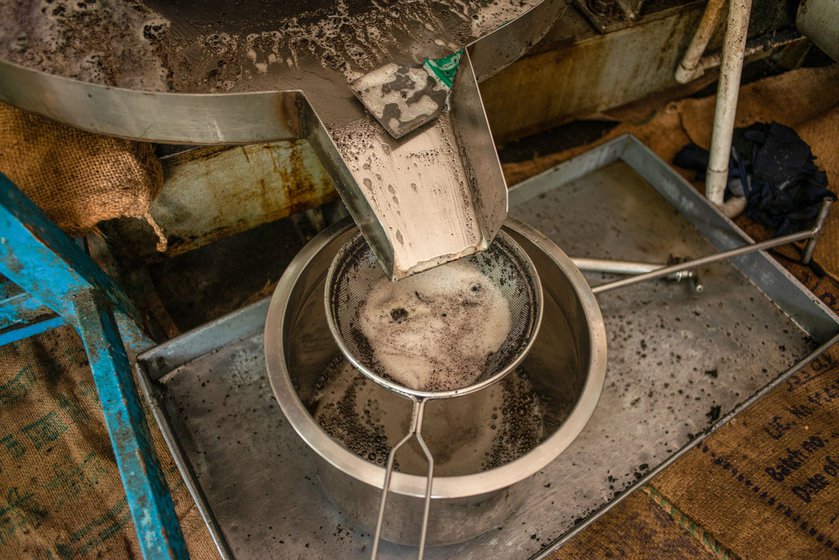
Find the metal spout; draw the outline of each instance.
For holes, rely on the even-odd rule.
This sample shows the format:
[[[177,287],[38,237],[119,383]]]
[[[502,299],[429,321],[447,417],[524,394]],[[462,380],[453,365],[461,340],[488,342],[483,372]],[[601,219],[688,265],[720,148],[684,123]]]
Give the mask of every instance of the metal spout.
[[[328,139],[321,134],[310,138],[316,150],[333,163],[332,169],[338,171],[335,183],[338,191],[387,274],[396,280],[487,248],[500,228],[507,215],[507,189],[484,110],[470,56],[464,52],[450,93],[449,108],[434,121],[396,140],[370,115],[347,122],[326,125]]]

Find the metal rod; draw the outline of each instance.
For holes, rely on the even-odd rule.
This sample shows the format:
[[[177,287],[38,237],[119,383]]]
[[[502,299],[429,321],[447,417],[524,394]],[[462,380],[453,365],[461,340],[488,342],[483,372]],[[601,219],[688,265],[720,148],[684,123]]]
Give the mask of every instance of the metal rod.
[[[581,271],[588,272],[596,272],[614,274],[627,275],[631,276],[645,274],[668,266],[668,264],[662,263],[648,263],[628,261],[621,261],[601,259],[579,258],[572,258],[573,262]],[[684,270],[668,275],[666,279],[678,282],[685,280],[689,281],[694,291],[698,293],[703,291],[704,287],[695,271],[691,270]]]
[[[644,274],[668,266],[663,263],[647,263],[628,261],[584,258],[576,258],[572,258],[574,263],[580,270],[588,272],[599,272],[617,274],[625,274],[629,275]]]
[[[799,35],[777,38],[777,34],[773,34],[768,40],[761,37],[754,41],[748,41],[744,53],[744,58],[750,58],[759,55],[769,55],[775,50],[791,45],[806,42],[806,38]],[[701,58],[699,64],[705,71],[717,68],[721,65],[722,53],[713,53]]]
[[[412,417],[408,433],[391,450],[388,457],[384,482],[371,555],[372,560],[377,558],[383,525],[384,517],[389,489],[395,463],[396,454],[411,438],[416,436],[429,465],[427,476],[423,521],[419,546],[418,559],[423,560],[430,508],[434,463],[433,458],[421,434],[421,429],[424,413],[424,409],[427,399],[419,399],[410,397],[413,402]]]
[[[731,217],[745,208],[744,201],[735,197],[724,203],[724,191],[728,181],[728,173],[734,127],[751,6],[751,0],[730,0],[723,47],[722,60],[715,109],[709,158],[706,177],[706,198],[722,209],[727,216]]]
[[[422,449],[428,464],[427,475],[425,499],[422,524],[419,547],[418,558],[422,560],[424,555],[430,511],[432,488],[434,472],[434,461],[433,456],[424,439],[421,432],[425,401],[423,401],[417,414],[418,418],[416,430],[416,437]]]
[[[689,261],[665,267],[643,274],[603,284],[593,287],[592,291],[596,294],[638,283],[667,276],[674,273],[758,251],[768,249],[814,237],[819,233],[821,225],[812,229],[753,244]]]

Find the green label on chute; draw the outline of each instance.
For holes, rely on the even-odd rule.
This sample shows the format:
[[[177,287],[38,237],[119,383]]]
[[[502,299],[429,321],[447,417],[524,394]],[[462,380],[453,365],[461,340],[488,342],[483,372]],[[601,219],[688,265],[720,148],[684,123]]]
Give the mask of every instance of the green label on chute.
[[[457,70],[458,66],[463,54],[463,50],[459,50],[451,55],[437,59],[425,59],[423,64],[427,71],[439,80],[446,88],[451,89]]]

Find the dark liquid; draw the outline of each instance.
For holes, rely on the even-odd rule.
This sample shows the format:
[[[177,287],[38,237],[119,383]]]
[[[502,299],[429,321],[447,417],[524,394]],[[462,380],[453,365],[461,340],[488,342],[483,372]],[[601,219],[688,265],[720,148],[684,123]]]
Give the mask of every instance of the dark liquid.
[[[532,449],[542,441],[545,432],[542,407],[525,372],[520,367],[496,384],[466,397],[429,402],[426,407],[422,432],[434,456],[436,474],[442,476],[470,474],[495,468],[514,460]],[[390,448],[407,433],[411,411],[411,402],[379,386],[356,371],[342,356],[338,356],[329,366],[320,380],[310,408],[316,420],[328,434],[350,451],[371,462],[385,466]],[[425,474],[426,464],[417,442],[411,442],[397,456],[397,470],[413,474]]]

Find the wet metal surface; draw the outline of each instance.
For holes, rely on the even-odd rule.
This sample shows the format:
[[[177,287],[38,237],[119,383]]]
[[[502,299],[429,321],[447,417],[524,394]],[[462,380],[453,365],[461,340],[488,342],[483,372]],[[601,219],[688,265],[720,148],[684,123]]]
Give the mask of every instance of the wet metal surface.
[[[801,289],[792,279],[778,272],[765,254],[737,262],[755,272],[751,282],[727,262],[700,269],[706,291],[696,295],[686,285],[652,281],[600,296],[609,340],[609,363],[604,391],[596,411],[581,435],[560,457],[535,477],[532,494],[503,526],[462,545],[427,550],[426,558],[530,558],[570,531],[735,408],[837,332],[835,320],[812,300],[789,297],[782,304],[798,315],[816,336],[812,338],[760,292],[753,282],[769,293],[791,294]],[[371,535],[353,530],[327,500],[318,485],[311,453],[289,428],[273,400],[264,369],[261,332],[266,308],[261,304],[155,349],[141,361],[164,408],[184,461],[194,470],[196,483],[234,557],[365,558],[369,553]],[[713,250],[692,225],[627,164],[616,160],[610,149],[624,144],[616,143],[530,182],[510,195],[519,204],[510,213],[536,226],[573,256],[663,262],[670,256],[701,256]],[[705,230],[717,220],[685,192],[681,197],[682,210]],[[640,170],[646,176],[672,182],[673,172],[661,164]],[[386,545],[381,558],[412,558],[416,549]],[[741,236],[726,223],[713,236],[734,240]],[[591,283],[606,281],[606,276],[592,275]]]
[[[363,0],[291,2],[267,9],[264,0],[224,3],[120,2],[113,0],[37,3],[0,0],[9,16],[0,22],[0,100],[91,131],[136,139],[189,144],[229,144],[305,138],[321,160],[384,269],[396,279],[486,248],[506,215],[505,187],[476,83],[508,65],[543,36],[569,0],[474,0],[450,2],[436,0],[384,3]],[[412,66],[427,58],[440,59],[465,48],[452,91],[451,112],[398,143],[368,114],[348,83],[382,65]]]

